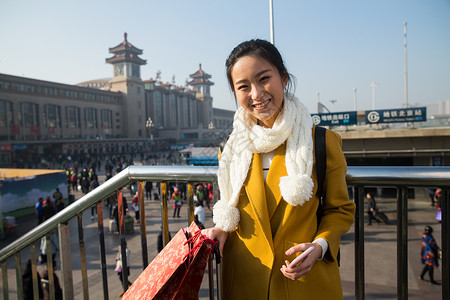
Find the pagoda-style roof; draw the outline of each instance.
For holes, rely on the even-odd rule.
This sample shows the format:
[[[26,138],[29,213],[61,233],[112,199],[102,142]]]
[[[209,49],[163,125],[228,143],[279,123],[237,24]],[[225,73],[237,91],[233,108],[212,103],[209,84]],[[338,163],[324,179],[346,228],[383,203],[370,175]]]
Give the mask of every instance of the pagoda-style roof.
[[[120,44],[113,48],[109,48],[109,52],[114,54],[114,56],[106,59],[107,63],[113,64],[121,62],[132,62],[136,63],[140,65],[145,65],[147,60],[144,60],[139,57],[143,52],[142,50],[137,48],[127,41],[127,33],[124,33],[124,41]]]
[[[190,75],[191,81],[187,82],[188,85],[212,85],[215,84],[208,79],[212,77],[208,74],[202,70],[201,64],[199,64],[199,70],[195,72],[196,73]]]
[[[155,79],[151,78],[147,80],[142,81],[145,83],[154,83],[157,81]]]

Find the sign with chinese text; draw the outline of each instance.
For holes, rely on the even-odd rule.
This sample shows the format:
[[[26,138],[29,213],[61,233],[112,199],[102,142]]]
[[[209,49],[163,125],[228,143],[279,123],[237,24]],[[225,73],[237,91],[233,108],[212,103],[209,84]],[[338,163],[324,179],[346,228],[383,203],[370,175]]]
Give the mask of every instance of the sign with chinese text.
[[[11,152],[13,150],[13,146],[10,144],[1,144],[0,147],[0,151],[5,152]]]
[[[312,120],[315,125],[326,126],[353,125],[357,123],[357,116],[356,111],[350,111],[348,112],[323,113],[319,114],[312,114]]]
[[[365,112],[365,119],[367,124],[387,123],[406,122],[422,122],[426,121],[426,107],[415,107],[411,108],[400,109],[380,110],[370,110]]]

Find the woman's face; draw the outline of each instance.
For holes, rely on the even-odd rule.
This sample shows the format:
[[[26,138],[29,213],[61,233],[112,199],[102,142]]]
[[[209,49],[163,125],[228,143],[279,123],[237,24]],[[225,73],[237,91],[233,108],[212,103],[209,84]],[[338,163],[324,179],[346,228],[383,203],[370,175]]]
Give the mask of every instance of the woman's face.
[[[236,99],[243,108],[257,119],[263,126],[271,128],[273,125],[282,107],[284,99],[284,88],[287,83],[287,78],[283,79],[275,67],[266,60],[257,56],[243,56],[236,62],[231,71],[231,77],[233,82]]]

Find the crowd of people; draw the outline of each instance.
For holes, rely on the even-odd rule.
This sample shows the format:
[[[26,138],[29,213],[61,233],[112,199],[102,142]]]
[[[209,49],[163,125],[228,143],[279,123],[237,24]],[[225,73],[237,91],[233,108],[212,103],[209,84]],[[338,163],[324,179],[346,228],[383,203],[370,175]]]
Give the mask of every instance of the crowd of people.
[[[65,203],[61,191],[57,187],[53,195],[53,201],[50,195],[46,196],[45,201],[41,196],[37,201],[35,205],[36,213],[38,220],[38,225],[40,224],[65,208]]]
[[[194,207],[195,205],[194,214],[195,222],[201,229],[205,228],[205,211],[204,207],[206,206],[208,211],[211,212],[210,206],[214,198],[213,188],[211,183],[200,183],[195,186],[193,197]],[[170,198],[172,202],[173,206],[173,218],[180,218],[180,210],[183,204],[183,203],[187,201],[187,197],[186,184],[170,185]]]

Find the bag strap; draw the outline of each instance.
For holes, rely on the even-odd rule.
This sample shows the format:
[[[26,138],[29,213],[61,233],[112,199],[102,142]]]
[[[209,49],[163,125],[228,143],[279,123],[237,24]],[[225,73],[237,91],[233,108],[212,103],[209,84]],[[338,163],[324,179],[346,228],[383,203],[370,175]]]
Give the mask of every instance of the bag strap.
[[[315,128],[314,141],[314,147],[316,162],[316,168],[317,180],[318,188],[316,194],[319,199],[319,204],[316,215],[317,215],[317,224],[319,224],[323,214],[323,209],[326,199],[326,193],[324,190],[324,184],[326,173],[327,166],[326,164],[327,160],[326,153],[326,129],[322,127],[316,126]],[[340,247],[337,254],[337,263],[340,267]]]
[[[314,145],[315,149],[316,167],[317,181],[318,184],[317,195],[320,200],[319,208],[322,208],[325,200],[324,185],[325,178],[326,172],[326,140],[325,136],[326,130],[325,128],[316,126],[315,129],[315,141]]]

